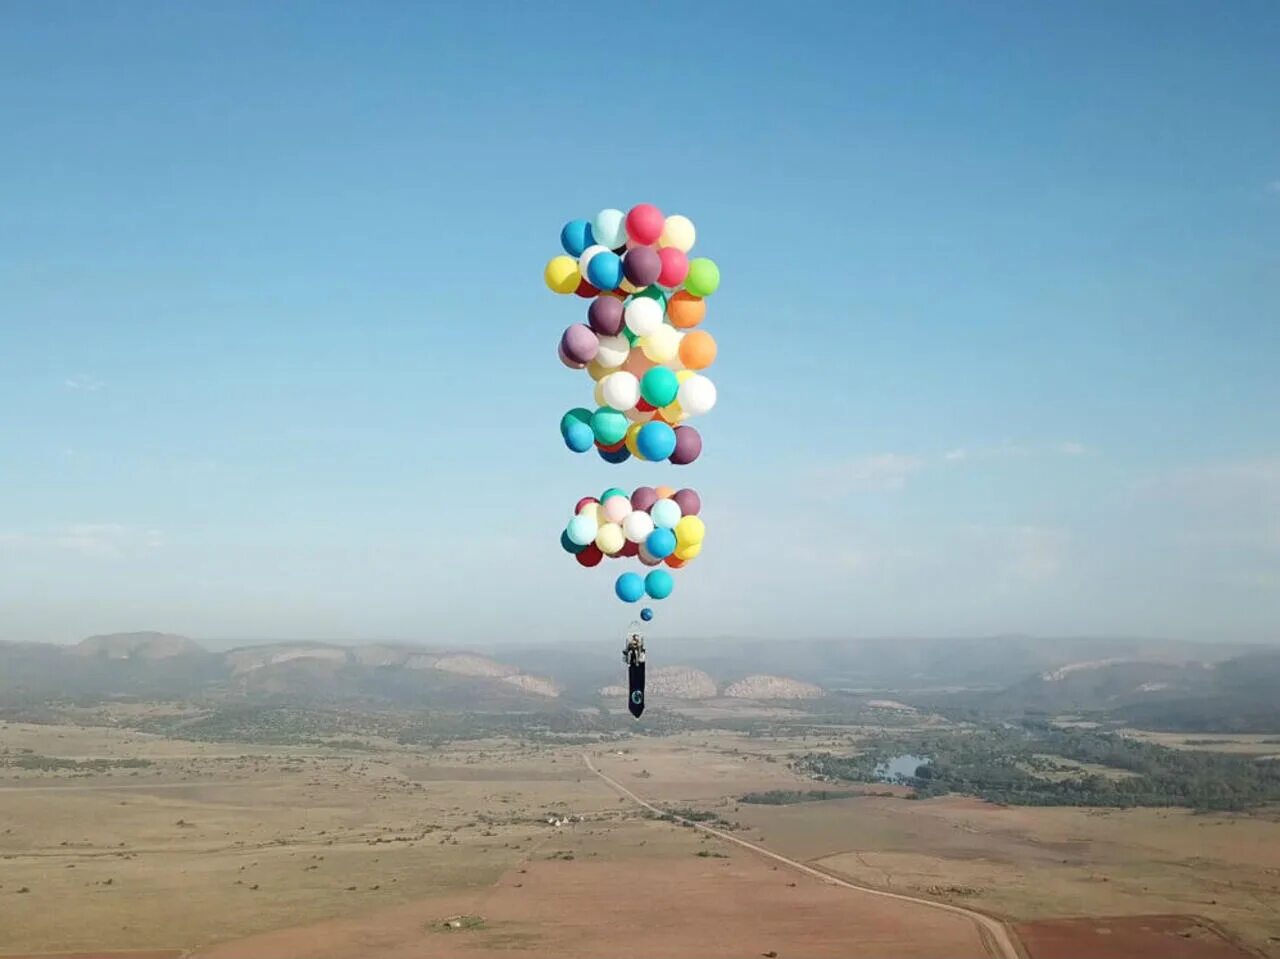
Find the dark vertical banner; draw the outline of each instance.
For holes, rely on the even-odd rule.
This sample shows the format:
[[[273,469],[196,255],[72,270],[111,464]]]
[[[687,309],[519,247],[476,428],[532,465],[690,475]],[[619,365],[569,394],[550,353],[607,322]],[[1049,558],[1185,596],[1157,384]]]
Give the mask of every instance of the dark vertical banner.
[[[632,715],[638,719],[641,715],[644,709],[645,664],[642,662],[629,665],[629,685],[628,708]]]

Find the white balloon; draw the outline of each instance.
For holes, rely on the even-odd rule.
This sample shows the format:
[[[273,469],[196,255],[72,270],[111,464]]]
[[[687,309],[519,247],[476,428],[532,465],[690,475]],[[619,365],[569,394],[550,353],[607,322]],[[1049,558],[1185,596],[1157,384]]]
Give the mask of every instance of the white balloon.
[[[580,514],[572,519],[566,528],[566,536],[574,545],[586,546],[595,540],[598,530],[598,526],[594,518]]]
[[[671,499],[659,499],[652,506],[650,512],[654,526],[661,528],[673,529],[681,518],[681,510],[678,503]]]
[[[578,260],[579,271],[581,276],[585,278],[587,274],[587,270],[589,262],[597,253],[609,251],[607,247],[597,243],[584,250]]]
[[[630,301],[626,306],[624,312],[624,319],[627,327],[638,337],[642,337],[650,335],[663,325],[663,307],[654,299],[647,297],[638,297]]]
[[[666,218],[663,231],[658,243],[659,247],[673,247],[687,254],[694,245],[696,238],[696,230],[693,223],[686,217],[682,215],[671,215]]]
[[[640,387],[639,380],[631,373],[620,370],[606,376],[600,381],[601,393],[605,405],[620,411],[624,411],[634,408],[640,399]]]
[[[712,409],[716,403],[717,395],[714,383],[707,376],[696,374],[687,379],[679,388],[677,400],[682,410],[689,416],[695,416],[704,414]]]
[[[647,512],[635,510],[626,516],[622,524],[624,534],[629,541],[640,544],[644,543],[656,527],[652,518]]]
[[[598,350],[595,359],[599,366],[605,369],[615,369],[625,363],[631,350],[631,345],[623,333],[615,336],[600,337]]]
[[[679,350],[682,334],[672,326],[664,323],[647,336],[638,341],[645,356],[656,364],[667,364],[678,357]]]
[[[625,222],[625,214],[620,210],[609,208],[599,212],[594,219],[592,226],[592,233],[597,242],[604,245],[611,250],[625,246],[627,236]]]

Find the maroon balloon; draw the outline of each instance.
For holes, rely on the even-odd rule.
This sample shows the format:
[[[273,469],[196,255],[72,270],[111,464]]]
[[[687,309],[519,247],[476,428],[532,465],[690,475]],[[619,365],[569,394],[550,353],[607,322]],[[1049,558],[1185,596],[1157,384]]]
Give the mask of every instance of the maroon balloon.
[[[593,300],[588,309],[588,323],[591,329],[601,336],[613,336],[622,332],[624,321],[624,306],[622,300],[612,296],[601,296]]]
[[[603,555],[600,549],[594,544],[590,544],[584,549],[575,555],[577,562],[584,567],[593,567],[599,564],[603,560]]]
[[[700,435],[694,428],[687,426],[677,426],[674,431],[676,438],[676,446],[669,459],[673,465],[686,465],[696,461],[702,450],[702,440]]]
[[[575,516],[581,511],[584,506],[590,503],[598,503],[599,501],[594,497],[584,497],[579,500],[575,506],[574,511]]]
[[[692,488],[682,488],[673,495],[674,500],[680,508],[682,516],[696,515],[700,512],[701,504],[699,494]]]
[[[649,286],[656,281],[662,270],[662,261],[658,251],[648,247],[637,247],[628,251],[623,260],[623,268],[625,277],[634,285],[641,288]]]
[[[595,358],[599,348],[599,340],[593,331],[584,324],[574,324],[565,330],[561,339],[561,347],[564,355],[570,360],[577,363],[586,364]]]
[[[631,502],[633,509],[647,512],[657,500],[657,494],[655,489],[651,487],[643,486],[635,489],[631,497]]]
[[[566,354],[563,342],[558,345],[557,351],[560,361],[567,367],[571,369],[583,369],[585,364],[573,360]]]
[[[627,540],[618,555],[625,557],[634,557],[638,556],[639,550],[639,544]]]

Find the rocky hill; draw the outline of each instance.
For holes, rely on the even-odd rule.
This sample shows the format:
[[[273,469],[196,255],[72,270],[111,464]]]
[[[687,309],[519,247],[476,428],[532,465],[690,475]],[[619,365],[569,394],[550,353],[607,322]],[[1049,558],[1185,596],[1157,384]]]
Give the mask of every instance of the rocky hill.
[[[205,652],[199,644],[184,636],[152,631],[105,634],[88,637],[73,648],[77,653],[87,656],[104,656],[111,659],[159,660],[184,655],[199,655]]]
[[[651,699],[697,700],[715,698],[718,691],[716,682],[708,673],[688,666],[673,665],[659,667],[649,672],[646,678],[647,692]]]
[[[825,695],[824,690],[816,685],[785,677],[770,675],[752,675],[728,685],[723,692],[725,697],[739,699],[764,700],[810,700],[820,698]]]

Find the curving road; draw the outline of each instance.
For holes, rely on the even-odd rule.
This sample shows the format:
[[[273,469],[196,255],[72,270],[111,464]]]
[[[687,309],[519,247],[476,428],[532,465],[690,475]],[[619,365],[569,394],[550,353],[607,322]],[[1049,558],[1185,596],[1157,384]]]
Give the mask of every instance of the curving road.
[[[865,886],[837,877],[799,861],[791,859],[713,827],[672,814],[643,799],[630,790],[595,767],[589,754],[585,752],[581,755],[588,769],[617,792],[644,808],[658,815],[667,816],[684,825],[700,830],[825,882],[860,893],[908,902],[961,915],[975,923],[987,948],[996,959],[1023,959],[1021,954],[1006,924],[977,911],[954,905]]]

